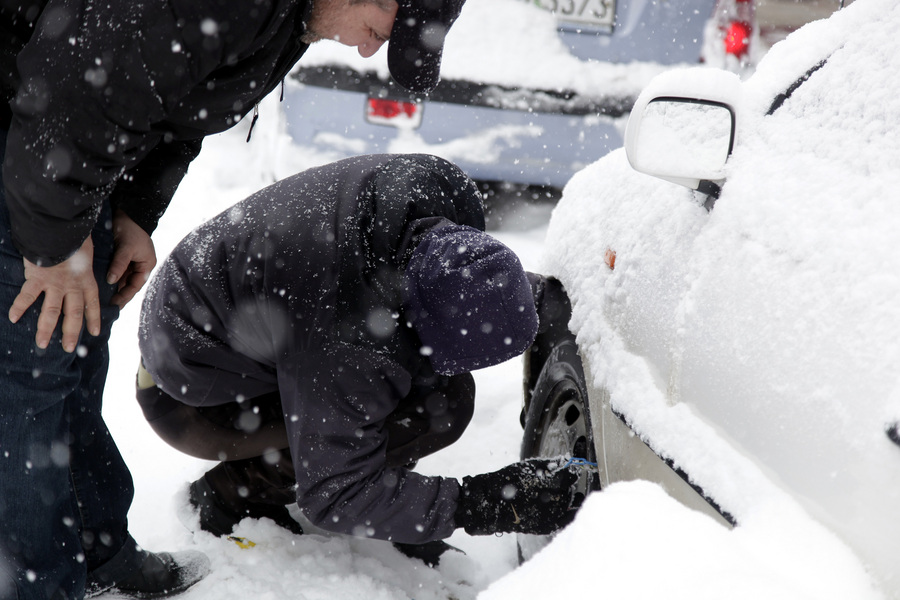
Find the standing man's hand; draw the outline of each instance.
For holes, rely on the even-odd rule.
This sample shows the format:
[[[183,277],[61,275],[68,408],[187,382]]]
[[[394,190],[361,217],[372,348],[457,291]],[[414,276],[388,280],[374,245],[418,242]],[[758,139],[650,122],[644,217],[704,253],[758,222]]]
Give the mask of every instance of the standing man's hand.
[[[111,284],[118,283],[118,291],[110,301],[121,309],[127,304],[146,283],[157,261],[154,245],[149,235],[122,211],[118,209],[113,219],[115,246],[113,258],[106,280]]]
[[[9,310],[9,319],[15,324],[30,306],[43,294],[44,298],[41,307],[35,339],[37,346],[43,349],[47,348],[56,325],[62,314],[62,346],[66,352],[74,352],[84,319],[91,335],[99,335],[101,320],[98,287],[93,274],[93,244],[89,236],[78,251],[65,261],[51,267],[41,267],[23,258],[25,282]]]

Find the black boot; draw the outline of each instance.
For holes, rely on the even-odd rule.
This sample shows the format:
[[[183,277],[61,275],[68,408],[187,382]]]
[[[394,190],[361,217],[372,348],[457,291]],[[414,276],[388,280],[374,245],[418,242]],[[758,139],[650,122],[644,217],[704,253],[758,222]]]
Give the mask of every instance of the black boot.
[[[85,598],[91,598],[109,591],[132,598],[147,599],[168,597],[181,593],[202,579],[208,574],[210,567],[209,560],[203,553],[195,551],[184,551],[173,553],[148,553],[142,563],[140,568],[125,578],[115,581],[92,580],[87,583]]]
[[[423,561],[427,565],[432,568],[438,566],[441,556],[446,552],[450,550],[456,551],[464,554],[461,550],[448,544],[442,540],[437,540],[420,544],[415,544],[393,543],[395,548],[405,555],[411,558],[416,558]]]
[[[236,494],[229,494],[229,500],[225,499],[226,494],[216,493],[205,475],[190,485],[189,498],[191,505],[198,511],[201,529],[220,537],[229,536],[235,527],[243,518],[269,518],[282,527],[298,535],[303,534],[302,527],[290,514],[286,506],[282,505],[247,501]]]

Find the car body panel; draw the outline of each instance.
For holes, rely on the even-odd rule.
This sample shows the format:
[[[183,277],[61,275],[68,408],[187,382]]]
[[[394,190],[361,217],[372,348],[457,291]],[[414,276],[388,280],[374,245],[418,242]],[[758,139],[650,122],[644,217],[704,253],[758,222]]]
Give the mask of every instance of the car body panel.
[[[704,29],[713,13],[715,2],[657,2],[653,0],[617,0],[615,24],[611,29],[598,28],[592,32],[590,27],[565,22],[564,17],[560,18],[560,37],[573,55],[583,60],[599,60],[617,63],[626,63],[639,61],[666,64],[691,64],[699,62],[704,36]],[[568,2],[564,1],[555,3],[562,8]],[[543,4],[550,5],[550,1],[545,0]]]
[[[900,25],[900,7],[887,0],[854,3],[826,21],[809,24],[774,47],[744,84],[737,112],[737,140],[718,203],[707,212],[703,194],[633,171],[620,149],[577,174],[567,186],[548,230],[547,270],[565,285],[573,307],[571,324],[590,377],[591,410],[601,412],[606,392],[612,409],[662,460],[679,469],[740,526],[758,525],[780,514],[792,514],[793,544],[809,538],[847,545],[890,598],[900,598],[900,521],[895,517],[900,501],[900,446],[886,434],[900,414],[900,255],[896,248],[896,231],[900,229],[900,144],[895,129],[900,120],[899,60],[889,33]],[[688,72],[663,75],[649,87],[670,96],[674,87],[704,89],[704,79]],[[630,477],[631,449],[602,441],[605,461],[622,464],[618,477]],[[772,115],[767,113],[775,98],[802,80],[788,99]],[[602,262],[607,248],[616,251],[614,270]],[[772,528],[773,543],[786,543],[785,533]],[[824,60],[824,66],[802,78]]]
[[[640,480],[652,481],[658,484],[672,497],[690,508],[707,515],[721,525],[728,527],[733,526],[733,517],[725,512],[710,498],[704,495],[703,490],[692,484],[685,473],[663,458],[648,445],[628,426],[623,417],[612,410],[608,392],[593,385],[590,392],[592,421],[595,444],[601,447],[603,451],[598,450],[598,467],[601,489],[616,482]],[[587,381],[595,381],[587,364],[585,375]],[[617,457],[628,457],[626,461]]]

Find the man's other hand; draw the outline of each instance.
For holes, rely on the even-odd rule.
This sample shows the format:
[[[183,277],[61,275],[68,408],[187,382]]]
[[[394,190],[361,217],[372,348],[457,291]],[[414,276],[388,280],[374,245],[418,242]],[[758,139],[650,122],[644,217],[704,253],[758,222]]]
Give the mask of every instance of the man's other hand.
[[[119,209],[113,219],[115,247],[113,258],[107,277],[108,284],[118,284],[118,291],[111,299],[112,303],[122,309],[146,283],[157,261],[154,245],[149,235],[129,217]]]
[[[11,322],[16,323],[30,306],[43,294],[44,298],[41,306],[35,340],[38,347],[44,349],[48,346],[53,332],[62,314],[62,346],[66,352],[74,352],[84,320],[90,334],[95,336],[100,333],[101,317],[98,287],[93,274],[93,244],[89,236],[78,251],[65,261],[51,267],[41,267],[23,258],[25,282],[7,314]]]

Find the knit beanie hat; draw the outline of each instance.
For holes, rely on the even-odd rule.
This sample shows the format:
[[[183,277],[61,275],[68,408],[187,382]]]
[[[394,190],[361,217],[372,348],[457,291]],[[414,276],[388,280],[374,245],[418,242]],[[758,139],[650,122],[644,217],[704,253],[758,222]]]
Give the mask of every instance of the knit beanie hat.
[[[435,371],[448,376],[495,365],[521,354],[531,345],[537,332],[538,320],[531,285],[518,258],[509,248],[485,233],[467,226],[450,224],[433,229],[423,236],[413,252],[406,271],[406,317],[417,333],[423,345],[422,353],[428,356]]]

